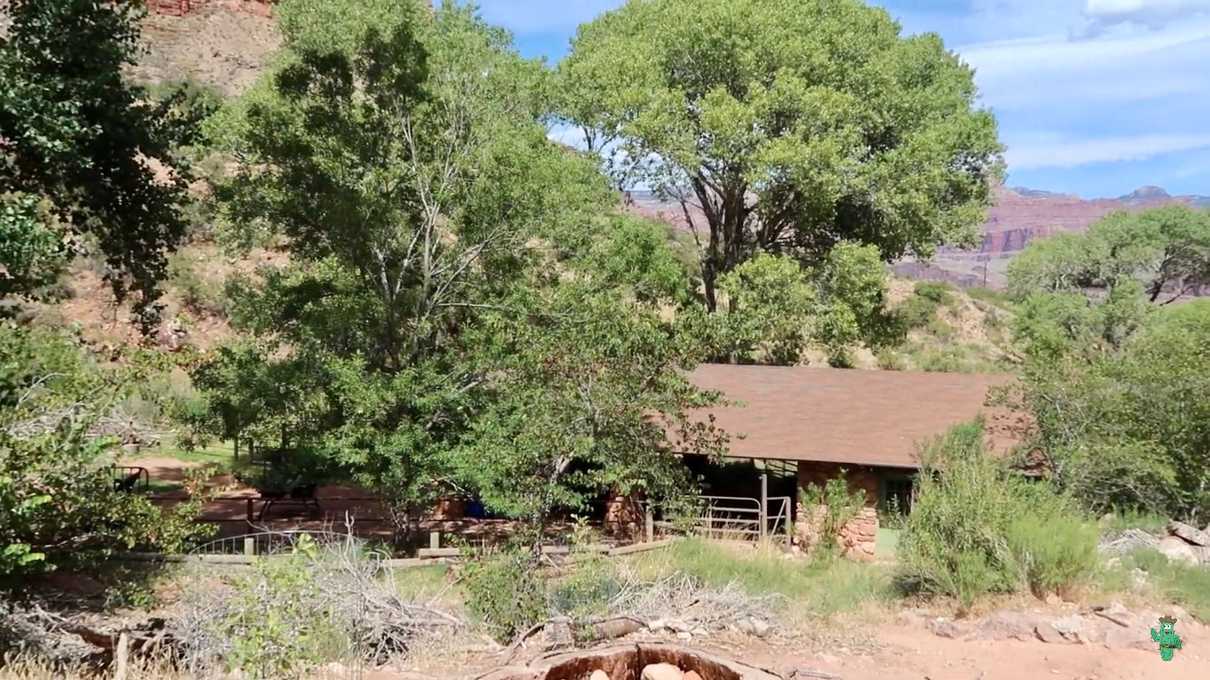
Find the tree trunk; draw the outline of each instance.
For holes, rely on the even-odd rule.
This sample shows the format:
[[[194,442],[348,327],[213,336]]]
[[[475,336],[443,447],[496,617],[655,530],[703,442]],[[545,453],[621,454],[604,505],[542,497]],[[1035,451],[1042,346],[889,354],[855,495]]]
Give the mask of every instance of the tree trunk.
[[[702,268],[702,275],[705,292],[705,303],[708,312],[712,314],[717,310],[716,274],[714,270],[713,263],[703,257]]]

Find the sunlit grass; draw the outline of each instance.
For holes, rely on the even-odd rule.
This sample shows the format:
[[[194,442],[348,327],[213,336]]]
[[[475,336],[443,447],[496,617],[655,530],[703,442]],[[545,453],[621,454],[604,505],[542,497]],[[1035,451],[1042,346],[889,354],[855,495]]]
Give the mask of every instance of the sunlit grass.
[[[752,595],[778,595],[783,597],[787,608],[820,616],[827,616],[856,610],[868,604],[888,601],[896,597],[890,569],[882,565],[860,563],[844,559],[786,559],[781,552],[713,543],[699,539],[687,539],[676,543],[665,550],[639,556],[634,562],[636,569],[646,578],[656,578],[678,572],[686,574],[706,585],[720,588],[732,583]]]
[[[1117,566],[1105,569],[1099,577],[1097,585],[1104,592],[1124,592],[1131,589],[1132,582],[1131,571],[1137,567],[1147,573],[1150,591],[1164,600],[1182,606],[1203,622],[1210,622],[1210,569],[1171,560],[1154,549],[1141,549],[1124,556]]]

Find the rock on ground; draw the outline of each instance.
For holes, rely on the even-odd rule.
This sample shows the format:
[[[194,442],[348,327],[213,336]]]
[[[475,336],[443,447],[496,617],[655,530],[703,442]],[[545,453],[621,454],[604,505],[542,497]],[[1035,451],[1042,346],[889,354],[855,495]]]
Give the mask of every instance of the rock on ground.
[[[1177,536],[1168,536],[1161,540],[1157,547],[1159,551],[1171,560],[1175,560],[1185,562],[1191,564],[1198,564],[1200,561],[1200,555],[1193,546]]]
[[[684,675],[681,670],[672,664],[664,663],[650,664],[643,668],[641,675],[641,680],[683,680]]]
[[[993,613],[980,623],[974,632],[973,639],[986,640],[1003,640],[1012,639],[1024,641],[1032,640],[1037,638],[1036,628],[1041,624],[1049,625],[1047,622],[1034,615],[1026,613],[1001,610]]]
[[[1199,546],[1205,547],[1210,546],[1210,533],[1198,529],[1190,525],[1176,521],[1171,521],[1168,525],[1169,533],[1182,539],[1188,543]]]

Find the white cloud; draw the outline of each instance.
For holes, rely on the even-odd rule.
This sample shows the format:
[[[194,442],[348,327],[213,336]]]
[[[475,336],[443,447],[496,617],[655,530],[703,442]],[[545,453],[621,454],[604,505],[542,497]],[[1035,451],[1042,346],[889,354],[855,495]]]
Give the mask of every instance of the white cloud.
[[[1124,23],[1136,23],[1155,28],[1159,28],[1181,19],[1210,11],[1210,0],[1086,0],[1083,14],[1089,20],[1091,31],[1095,33],[1108,27]]]
[[[975,68],[984,102],[999,111],[1020,110],[1046,114],[1048,110],[1084,107],[1092,117],[1109,111],[1101,107],[1167,100],[1186,108],[1210,101],[1210,72],[1203,65],[1210,62],[1210,20],[1198,20],[1160,30],[1129,30],[1078,40],[1058,34],[1016,40],[985,43],[957,49],[963,58]],[[1146,113],[1159,118],[1164,117],[1172,106],[1162,106]]]
[[[1032,170],[1044,168],[1071,168],[1098,163],[1144,160],[1169,153],[1210,148],[1210,134],[1179,135],[1171,134],[1150,134],[1083,140],[1056,140],[1051,133],[1044,133],[1033,141],[1019,145],[1009,145],[1005,158],[1012,170]]]
[[[587,148],[583,131],[580,127],[562,123],[552,124],[548,129],[547,137],[555,142],[578,149],[582,150]]]

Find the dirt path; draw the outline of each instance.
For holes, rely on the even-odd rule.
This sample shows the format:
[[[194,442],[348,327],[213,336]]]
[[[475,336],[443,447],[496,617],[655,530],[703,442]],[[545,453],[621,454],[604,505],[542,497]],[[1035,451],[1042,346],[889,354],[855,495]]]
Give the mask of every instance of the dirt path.
[[[744,662],[773,670],[788,678],[794,669],[808,669],[836,676],[844,680],[1044,680],[1210,680],[1210,628],[1189,620],[1177,628],[1185,644],[1170,663],[1162,661],[1157,652],[1134,649],[1108,649],[1102,644],[1050,644],[1039,642],[946,639],[922,628],[900,624],[877,625],[867,631],[876,648],[864,652],[839,646],[816,652],[756,645],[741,649],[716,647],[718,651]]]

